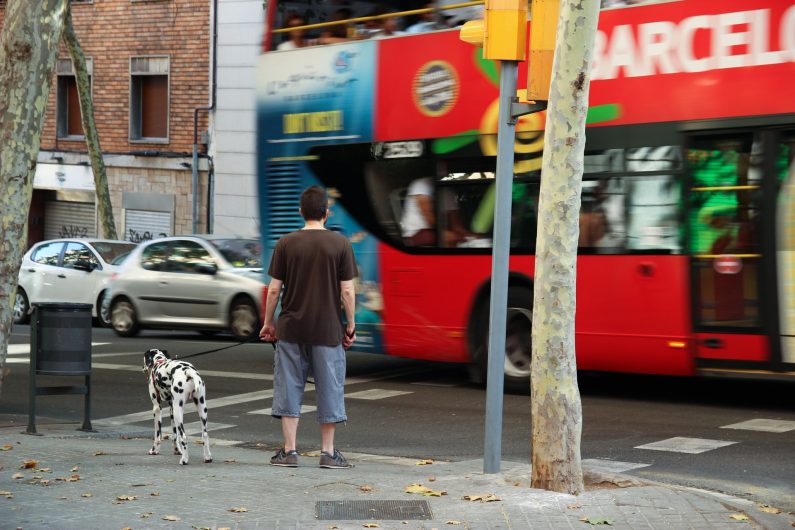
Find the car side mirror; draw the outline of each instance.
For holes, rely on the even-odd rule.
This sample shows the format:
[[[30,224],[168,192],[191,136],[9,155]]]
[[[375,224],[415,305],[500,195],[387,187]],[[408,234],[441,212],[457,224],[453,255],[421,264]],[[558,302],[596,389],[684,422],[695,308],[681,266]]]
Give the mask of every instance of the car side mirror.
[[[200,263],[196,265],[195,270],[199,273],[203,274],[214,275],[217,273],[218,269],[217,265],[210,263]]]
[[[89,260],[81,259],[75,261],[74,268],[85,272],[93,272],[94,268]]]

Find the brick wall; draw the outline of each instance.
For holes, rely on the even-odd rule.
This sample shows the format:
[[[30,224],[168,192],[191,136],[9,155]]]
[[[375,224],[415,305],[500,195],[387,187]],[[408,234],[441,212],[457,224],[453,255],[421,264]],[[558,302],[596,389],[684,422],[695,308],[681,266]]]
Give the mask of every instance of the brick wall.
[[[211,32],[209,16],[211,0],[94,0],[93,3],[76,3],[71,6],[76,33],[86,56],[93,59],[93,99],[97,126],[103,152],[123,153],[142,150],[187,153],[191,151],[193,139],[193,109],[209,105],[209,51]],[[130,56],[170,55],[170,76],[169,142],[152,144],[129,141]],[[86,151],[85,141],[67,141],[56,138],[56,93],[54,76],[48,104],[41,146],[42,150]],[[207,129],[207,114],[200,113],[199,131]],[[67,48],[61,43],[59,58],[69,58]],[[0,25],[4,18],[5,2],[0,2]]]

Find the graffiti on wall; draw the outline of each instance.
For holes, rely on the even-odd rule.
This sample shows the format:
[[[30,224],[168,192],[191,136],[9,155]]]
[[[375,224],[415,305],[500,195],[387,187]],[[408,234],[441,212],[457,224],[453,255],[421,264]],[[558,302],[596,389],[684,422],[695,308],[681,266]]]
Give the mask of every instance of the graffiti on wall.
[[[162,237],[166,237],[169,235],[161,231],[159,234],[154,234],[149,231],[139,232],[135,230],[130,228],[128,231],[128,240],[134,243],[139,243],[152,240],[152,239]]]
[[[89,237],[89,231],[88,227],[76,225],[62,225],[58,233],[58,237],[63,238],[84,238]]]

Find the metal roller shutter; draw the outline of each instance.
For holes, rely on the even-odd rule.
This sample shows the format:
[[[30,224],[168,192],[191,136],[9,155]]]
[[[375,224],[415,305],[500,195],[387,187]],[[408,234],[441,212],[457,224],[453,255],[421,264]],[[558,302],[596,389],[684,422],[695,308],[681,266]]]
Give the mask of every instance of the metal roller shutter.
[[[95,205],[91,203],[64,201],[46,201],[45,206],[44,236],[46,240],[67,237],[96,237],[96,222]]]
[[[124,239],[136,243],[153,239],[160,237],[165,237],[172,234],[173,216],[171,212],[148,211],[144,210],[125,209],[125,228]]]

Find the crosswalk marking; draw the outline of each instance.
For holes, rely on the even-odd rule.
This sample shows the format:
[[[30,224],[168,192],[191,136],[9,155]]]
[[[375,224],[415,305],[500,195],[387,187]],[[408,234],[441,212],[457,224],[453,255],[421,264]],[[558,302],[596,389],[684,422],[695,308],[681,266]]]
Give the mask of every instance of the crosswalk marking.
[[[251,414],[266,415],[270,416],[272,413],[272,408],[265,408],[267,409],[262,409],[248,412],[247,414]],[[301,405],[301,414],[303,414],[316,411],[316,406],[308,405]]]
[[[734,441],[717,440],[683,437],[674,437],[668,439],[634,447],[637,449],[644,449],[660,451],[675,452],[691,454],[698,454],[713,450],[738,443]]]
[[[271,398],[273,395],[273,390],[264,390],[253,392],[217,398],[208,397],[208,406],[211,414],[214,409],[221,407],[233,405]],[[145,421],[153,419],[153,411],[150,409],[146,411],[128,414],[96,420],[99,424],[116,426]],[[185,414],[196,413],[195,407],[191,404],[187,404],[185,408]],[[164,415],[167,416],[168,412],[164,410]]]
[[[369,400],[377,400],[413,393],[411,392],[390,390],[378,389],[371,389],[347,394],[344,395],[347,398]]]
[[[650,464],[616,461],[605,459],[583,459],[582,464],[595,471],[611,473],[623,473],[632,470],[650,466]]]
[[[30,351],[30,344],[8,344],[7,351],[8,355],[29,355]],[[111,343],[103,342],[92,342],[92,347],[99,346],[103,346]]]
[[[776,420],[768,419],[754,419],[720,427],[724,429],[747,430],[756,431],[778,433],[782,433],[795,430],[795,421]]]

